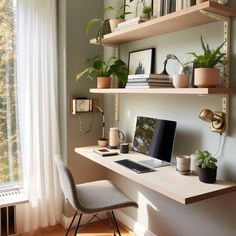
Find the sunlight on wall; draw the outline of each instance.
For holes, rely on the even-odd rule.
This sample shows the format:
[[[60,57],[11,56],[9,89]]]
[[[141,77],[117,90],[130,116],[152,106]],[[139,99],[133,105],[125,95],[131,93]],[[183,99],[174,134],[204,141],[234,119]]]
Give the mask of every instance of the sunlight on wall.
[[[138,211],[137,220],[134,226],[134,232],[138,232],[138,235],[143,236],[144,236],[147,230],[147,228],[143,226],[145,225],[148,225],[149,221],[148,216],[148,208],[152,208],[155,211],[159,211],[156,207],[156,206],[151,203],[142,193],[138,192],[138,203],[139,207]]]

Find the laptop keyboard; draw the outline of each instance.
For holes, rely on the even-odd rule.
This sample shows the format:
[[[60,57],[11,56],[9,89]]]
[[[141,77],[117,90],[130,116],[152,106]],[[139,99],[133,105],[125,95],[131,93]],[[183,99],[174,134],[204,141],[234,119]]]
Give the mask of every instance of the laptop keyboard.
[[[154,169],[150,168],[147,167],[137,163],[128,159],[122,159],[124,160],[115,161],[115,162],[132,170],[138,173],[143,173],[156,171]]]

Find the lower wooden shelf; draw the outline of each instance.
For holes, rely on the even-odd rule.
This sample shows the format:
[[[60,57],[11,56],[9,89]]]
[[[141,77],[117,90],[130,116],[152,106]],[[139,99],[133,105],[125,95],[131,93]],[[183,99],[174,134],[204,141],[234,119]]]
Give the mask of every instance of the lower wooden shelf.
[[[187,94],[206,95],[213,95],[236,94],[236,88],[152,88],[150,89],[134,88],[135,89],[117,88],[101,89],[91,88],[90,93],[112,94]]]

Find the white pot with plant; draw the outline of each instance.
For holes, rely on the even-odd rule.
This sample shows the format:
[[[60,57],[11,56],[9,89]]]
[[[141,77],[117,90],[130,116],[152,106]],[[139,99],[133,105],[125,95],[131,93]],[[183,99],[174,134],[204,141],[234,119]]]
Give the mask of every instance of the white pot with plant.
[[[179,60],[174,54],[170,54],[166,56],[170,59],[172,59],[177,60],[180,64],[180,69],[178,73],[179,74],[176,74],[172,75],[172,82],[174,87],[177,88],[185,88],[189,86],[189,75],[191,67],[190,68],[189,63],[184,63]]]
[[[125,62],[122,61],[122,60],[115,57],[111,57],[106,61],[102,60],[100,56],[97,56],[91,59],[88,59],[90,66],[79,73],[77,74],[76,79],[77,81],[81,79],[83,77],[93,80],[97,77],[97,88],[110,88],[111,86],[111,76],[115,77],[119,83],[123,86],[124,86],[127,81],[128,73],[128,68]]]
[[[225,42],[224,42],[218,47],[214,50],[215,49],[210,49],[208,44],[205,45],[201,36],[201,45],[204,53],[200,55],[198,55],[193,52],[188,53],[192,55],[193,55],[194,59],[193,61],[195,64],[197,68],[195,68],[194,73],[194,83],[197,87],[202,88],[208,88],[217,87],[220,83],[220,69],[215,67],[225,65],[227,62],[225,56],[227,55],[219,50],[224,46]]]

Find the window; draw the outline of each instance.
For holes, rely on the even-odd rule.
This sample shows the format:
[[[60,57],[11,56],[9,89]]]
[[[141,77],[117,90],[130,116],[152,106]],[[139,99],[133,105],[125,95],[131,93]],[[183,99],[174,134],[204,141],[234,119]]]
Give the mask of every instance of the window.
[[[16,33],[15,0],[0,0],[0,188],[7,188],[22,181],[21,164],[20,142],[19,137],[19,130],[17,112],[16,66]]]

